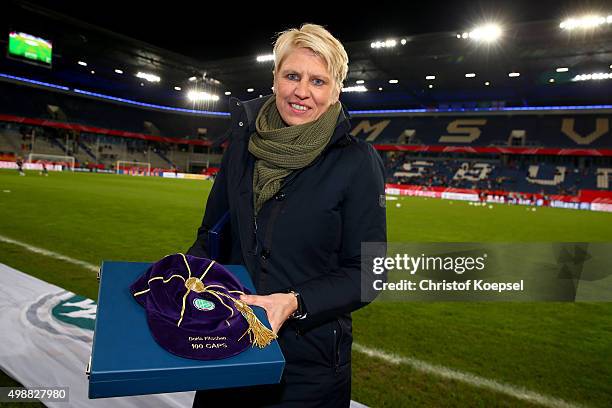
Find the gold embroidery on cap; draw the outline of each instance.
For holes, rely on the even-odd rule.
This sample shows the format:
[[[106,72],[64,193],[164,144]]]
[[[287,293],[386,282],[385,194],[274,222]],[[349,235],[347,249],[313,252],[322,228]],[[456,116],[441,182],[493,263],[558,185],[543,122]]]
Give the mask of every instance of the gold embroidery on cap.
[[[190,290],[188,289],[183,297],[182,302],[182,308],[180,318],[177,324],[177,326],[180,326],[181,321],[182,321],[185,308],[185,304],[188,293],[189,295]]]
[[[186,281],[182,275],[172,275],[168,280],[160,276],[149,279],[148,284],[155,280],[162,280],[163,284],[169,282],[172,278],[177,277],[183,279],[187,290],[182,299],[182,307],[177,326],[180,326],[184,315],[187,296],[192,290],[197,293],[209,293],[215,297],[231,312],[230,317],[234,316],[234,310],[230,307],[222,300],[221,296],[225,297],[233,301],[236,308],[241,313],[248,323],[249,327],[238,340],[239,341],[248,333],[249,339],[253,346],[264,347],[277,338],[276,334],[262,323],[248,304],[225,293],[209,289],[213,287],[218,287],[222,289],[226,289],[229,293],[238,293],[244,295],[243,291],[234,290],[230,291],[221,285],[204,285],[203,280],[205,276],[215,262],[213,259],[200,278],[192,277],[190,267],[184,254],[178,252],[182,257],[187,268],[189,277]],[[150,288],[136,293],[135,296],[148,292]],[[225,319],[226,324],[230,326],[229,320]]]
[[[224,294],[216,291],[208,290],[205,292],[209,293],[217,298],[221,304],[222,303],[229,311],[230,309],[230,318],[233,317],[234,313],[234,310],[226,304],[223,301],[219,296]]]
[[[204,285],[201,280],[196,277],[190,277],[190,278],[186,280],[185,285],[186,288],[195,292],[198,293],[204,292],[206,289]]]
[[[187,268],[188,272],[188,276],[191,277],[191,270],[189,265],[184,254],[180,253],[179,253],[182,257]]]
[[[206,275],[216,261],[212,260],[211,262],[206,269],[200,278],[200,280],[204,280],[205,275]]]
[[[152,278],[148,280],[148,284],[149,286],[152,281],[161,279],[163,282],[164,283],[168,283],[172,278],[177,277],[185,281],[185,279],[183,276],[179,275],[173,275],[167,279],[164,280],[162,276]],[[139,295],[147,292],[150,291],[150,288],[147,289],[139,292],[134,293],[133,296],[137,296]]]

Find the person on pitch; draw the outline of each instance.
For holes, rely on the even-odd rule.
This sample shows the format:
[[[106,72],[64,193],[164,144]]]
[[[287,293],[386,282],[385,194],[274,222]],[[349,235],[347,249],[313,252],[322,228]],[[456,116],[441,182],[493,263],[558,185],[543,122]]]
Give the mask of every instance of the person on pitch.
[[[18,168],[18,172],[20,176],[24,176],[26,175],[23,169],[23,159],[19,156],[17,156],[16,159],[16,164]]]
[[[352,312],[369,302],[361,297],[362,284],[371,286],[374,276],[361,270],[361,243],[366,242],[386,242],[384,164],[373,146],[351,136],[348,112],[338,99],[348,71],[348,56],[342,44],[322,26],[310,23],[280,33],[274,44],[273,94],[244,102],[234,98],[230,99],[231,120],[228,146],[210,194],[196,240],[187,253],[195,256],[212,257],[208,232],[229,213],[229,220],[222,231],[217,262],[244,265],[252,278],[258,294],[240,297],[248,304],[262,307],[266,312],[273,331],[277,335],[286,363],[280,384],[196,392],[193,407],[205,407],[235,403],[251,406],[349,407],[351,397],[351,376]]]

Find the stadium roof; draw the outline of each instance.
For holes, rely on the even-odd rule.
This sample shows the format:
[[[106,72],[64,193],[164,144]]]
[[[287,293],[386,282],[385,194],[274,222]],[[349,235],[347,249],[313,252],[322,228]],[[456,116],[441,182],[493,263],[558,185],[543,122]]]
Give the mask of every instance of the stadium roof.
[[[426,29],[418,13],[408,15],[406,21],[415,26],[383,30],[378,32],[401,31],[391,37],[364,38],[365,33],[372,33],[372,27],[380,25],[380,13],[392,23],[398,20],[393,10],[381,7],[381,11],[372,14],[372,19],[364,18],[351,33],[342,24],[328,24],[329,28],[343,39],[350,57],[350,70],[345,86],[364,85],[369,91],[361,93],[343,93],[342,100],[353,109],[434,107],[452,105],[466,106],[513,105],[567,105],[606,103],[612,88],[612,80],[574,81],[577,75],[596,73],[612,73],[612,23],[594,30],[575,32],[560,29],[560,19],[502,24],[502,35],[497,42],[486,43],[458,37],[471,28],[412,34],[408,33]],[[10,2],[11,12],[2,14],[10,17],[5,24],[8,29],[23,31],[52,40],[54,47],[54,67],[50,70],[4,59],[0,60],[0,68],[5,73],[28,75],[37,79],[125,98],[180,107],[225,110],[226,92],[244,100],[272,92],[272,62],[256,62],[256,49],[270,53],[270,37],[288,23],[278,23],[273,29],[267,19],[260,22],[269,35],[261,41],[253,38],[259,30],[250,34],[248,28],[232,34],[233,26],[214,36],[221,45],[211,45],[210,40],[204,41],[213,56],[237,54],[232,58],[206,58],[206,49],[184,55],[187,47],[211,32],[203,29],[179,30],[180,17],[164,10],[167,16],[161,27],[156,13],[142,10],[142,18],[133,22],[134,27],[157,26],[163,37],[142,35],[137,39],[118,33],[113,16],[125,12],[120,8],[94,8],[100,22],[108,21],[108,26],[95,25],[85,21],[82,8],[71,11],[66,2],[46,8],[29,2]],[[194,88],[221,96],[218,102],[187,102],[185,92]],[[231,43],[238,37],[245,44],[256,44],[221,53],[218,48]],[[162,80],[152,84],[133,75],[138,71],[156,74]],[[396,46],[373,48],[372,41],[396,39]],[[527,20],[544,16],[543,3],[533,8],[534,14],[522,19]],[[349,21],[355,15],[367,16],[367,11],[347,11],[342,20]],[[215,14],[200,11],[204,26]],[[87,61],[87,66],[78,65],[78,61]],[[559,10],[547,15],[563,15]],[[188,33],[197,38],[183,38]],[[431,27],[442,27],[440,22]],[[195,76],[198,81],[188,81]],[[135,32],[127,28],[123,32]]]

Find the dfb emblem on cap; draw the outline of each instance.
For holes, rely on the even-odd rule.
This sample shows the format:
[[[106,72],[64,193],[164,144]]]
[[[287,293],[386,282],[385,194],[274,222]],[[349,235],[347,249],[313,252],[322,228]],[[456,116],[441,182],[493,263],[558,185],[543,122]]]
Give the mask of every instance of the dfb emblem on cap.
[[[216,305],[212,302],[204,299],[199,298],[195,298],[193,301],[193,305],[199,310],[204,311],[209,311],[214,309]]]
[[[386,206],[386,198],[385,194],[381,194],[379,197],[379,203],[380,207],[385,208]]]

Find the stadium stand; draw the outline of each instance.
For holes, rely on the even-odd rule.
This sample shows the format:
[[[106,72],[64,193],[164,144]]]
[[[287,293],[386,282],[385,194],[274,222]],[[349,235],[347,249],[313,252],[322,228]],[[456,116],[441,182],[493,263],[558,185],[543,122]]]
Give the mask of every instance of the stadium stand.
[[[596,166],[582,168],[576,167],[571,164],[557,165],[547,163],[533,164],[518,160],[504,164],[499,160],[491,159],[486,161],[481,159],[456,159],[445,157],[430,158],[426,160],[420,159],[411,159],[405,152],[388,156],[387,165],[388,182],[392,184],[402,184],[429,187],[448,187],[480,190],[513,191],[544,194],[576,195],[579,189],[604,190],[610,190],[612,185],[609,180],[605,178],[605,174],[609,174],[609,168]]]
[[[612,165],[609,150],[612,145],[609,114],[584,114],[567,109],[561,112],[511,112],[470,112],[460,116],[456,114],[433,114],[403,117],[383,116],[354,117],[352,135],[374,144],[385,159],[387,170],[387,182],[396,186],[407,185],[425,188],[441,187],[479,191],[515,192],[575,196],[582,190],[610,190],[609,169]]]
[[[150,109],[119,105],[109,102],[90,99],[83,96],[74,96],[0,81],[0,113],[13,116],[12,121],[0,122],[0,152],[26,156],[30,153],[74,156],[79,167],[94,167],[113,169],[117,160],[150,163],[152,168],[190,170],[207,168],[220,162],[220,149],[186,144],[164,143],[149,137],[153,136],[184,141],[198,140],[209,144],[222,135],[228,122],[222,118],[204,117],[192,114],[170,113]],[[17,124],[22,118],[44,120],[38,125]],[[95,128],[97,133],[80,130],[78,124]],[[73,128],[66,129],[56,124],[69,124]],[[105,133],[119,133],[120,137]],[[145,133],[152,131],[156,134]]]
[[[10,127],[5,126],[1,132],[0,130],[0,152],[7,153],[13,153],[17,152],[21,150],[20,144],[21,136],[18,131]],[[2,129],[1,125],[0,129]]]
[[[357,137],[362,137],[375,144],[436,145],[467,146],[540,147],[612,148],[611,128],[612,114],[585,114],[573,113],[568,108],[568,112],[562,115],[546,113],[536,115],[519,112],[490,114],[471,113],[461,116],[418,116],[394,118],[380,117],[354,118],[352,134]]]
[[[108,129],[115,129],[130,132],[150,134],[145,125],[145,121],[154,124],[162,136],[175,138],[196,139],[198,134],[198,128],[206,128],[208,137],[212,138],[223,135],[228,120],[221,118],[205,117],[198,115],[156,111],[152,109],[145,109],[94,100],[83,96],[76,96],[4,82],[0,82],[0,112],[25,117],[63,121]],[[59,107],[65,115],[65,120],[53,114],[49,106]]]

